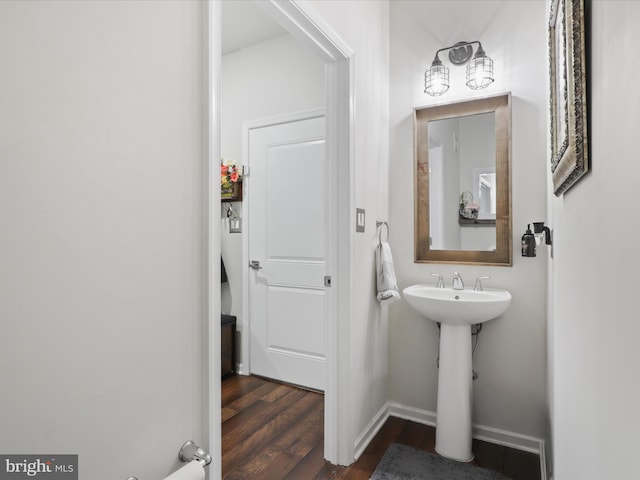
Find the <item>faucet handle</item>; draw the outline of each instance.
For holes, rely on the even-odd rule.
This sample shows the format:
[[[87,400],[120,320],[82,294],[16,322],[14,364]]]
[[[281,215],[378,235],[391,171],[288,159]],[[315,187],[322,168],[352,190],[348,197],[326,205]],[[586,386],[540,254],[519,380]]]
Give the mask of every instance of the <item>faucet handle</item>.
[[[483,291],[483,289],[481,281],[484,279],[489,279],[492,277],[490,276],[479,276],[476,278],[476,282],[474,287],[474,291]]]
[[[464,284],[462,278],[458,272],[453,272],[453,283],[452,288],[455,290],[463,290],[464,288]]]
[[[439,273],[431,273],[432,276],[434,276],[438,277],[438,282],[437,280],[436,288],[444,288],[444,284],[443,275]]]

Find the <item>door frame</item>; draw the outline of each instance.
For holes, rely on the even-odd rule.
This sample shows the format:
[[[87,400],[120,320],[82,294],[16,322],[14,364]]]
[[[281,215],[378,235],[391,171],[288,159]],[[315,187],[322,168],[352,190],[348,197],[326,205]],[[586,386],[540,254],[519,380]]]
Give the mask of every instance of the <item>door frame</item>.
[[[435,249],[444,249],[444,227],[443,220],[444,216],[443,207],[444,204],[442,183],[443,179],[443,147],[430,139],[428,144],[436,146],[429,148],[429,176],[430,186],[429,190],[430,196],[429,202],[430,214],[430,223],[431,243],[430,248]],[[437,156],[431,153],[432,150],[437,150]]]
[[[327,225],[328,250],[332,251],[332,258],[327,259],[327,272],[332,275],[332,285],[328,305],[326,357],[327,380],[325,394],[324,457],[333,464],[350,465],[355,459],[353,408],[350,398],[350,320],[353,307],[351,299],[354,243],[351,229],[355,204],[353,183],[354,161],[353,143],[354,68],[353,53],[321,19],[306,11],[293,0],[270,0],[255,2],[295,38],[325,61],[325,87],[326,149],[328,162],[327,207],[332,220]],[[219,257],[221,248],[219,219],[215,218],[220,198],[216,172],[220,156],[219,105],[219,90],[221,43],[221,0],[207,0],[205,35],[206,66],[204,76],[208,100],[204,122],[206,129],[204,150],[206,155],[206,170],[209,174],[205,182],[207,200],[204,238],[207,259],[206,302],[208,351],[204,382],[205,386],[206,424],[204,431],[208,433],[208,444],[213,460],[208,473],[209,478],[221,478],[221,423],[220,404],[221,392],[218,374],[220,370],[220,314]]]
[[[251,166],[249,162],[249,149],[250,135],[252,130],[288,123],[322,117],[326,117],[324,108],[316,109],[253,120],[243,122],[242,131],[242,165],[249,165],[249,174],[245,177],[243,189],[243,199],[241,212],[243,225],[248,228],[250,220],[249,205],[251,201]],[[248,375],[251,371],[250,341],[249,334],[251,326],[250,309],[250,273],[247,267],[250,261],[249,250],[249,237],[251,232],[246,230],[242,240],[242,316],[240,324],[242,333],[241,338],[241,355],[238,373]],[[334,254],[331,250],[333,246],[331,240],[328,236],[325,227],[326,263],[326,274],[330,274],[329,263]],[[332,213],[325,201],[325,226],[333,224]],[[326,303],[331,306],[333,292],[330,288],[325,288]],[[330,316],[328,310],[325,315],[325,324],[328,324]],[[325,183],[330,183],[328,174]],[[327,185],[325,185],[325,196],[327,192]],[[325,353],[325,370],[326,368],[326,351]]]

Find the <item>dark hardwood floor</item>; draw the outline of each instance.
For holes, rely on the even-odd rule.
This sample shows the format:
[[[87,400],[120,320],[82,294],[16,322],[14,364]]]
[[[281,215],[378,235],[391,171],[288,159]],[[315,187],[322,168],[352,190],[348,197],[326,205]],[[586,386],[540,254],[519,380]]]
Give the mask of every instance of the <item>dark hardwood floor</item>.
[[[233,376],[222,381],[222,471],[224,480],[368,480],[390,444],[396,442],[433,452],[435,444],[435,428],[391,416],[358,460],[348,468],[329,464],[323,457],[323,420],[324,404],[323,395],[251,376]],[[485,442],[474,440],[473,450],[476,456],[474,464],[497,471],[513,480],[540,480],[540,463],[537,455]]]

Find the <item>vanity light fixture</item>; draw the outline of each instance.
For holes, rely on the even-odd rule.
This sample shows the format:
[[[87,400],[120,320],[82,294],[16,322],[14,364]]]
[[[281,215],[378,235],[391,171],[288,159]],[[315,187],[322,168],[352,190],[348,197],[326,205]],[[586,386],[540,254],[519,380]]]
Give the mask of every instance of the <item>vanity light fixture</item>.
[[[487,56],[479,41],[465,42],[459,42],[454,45],[437,50],[435,57],[431,65],[425,72],[425,93],[434,96],[439,96],[445,93],[449,87],[449,70],[442,62],[439,57],[439,53],[443,51],[449,50],[449,59],[452,64],[458,66],[467,64],[466,71],[466,85],[473,90],[483,89],[490,85],[494,80],[493,60]],[[473,48],[475,43],[478,47],[474,55]]]
[[[531,223],[527,225],[527,229],[525,233],[522,237],[522,257],[535,257],[536,255],[537,246],[541,245],[543,241],[546,245],[550,246],[550,252],[553,259],[552,234],[550,228],[545,226],[544,222],[533,222],[534,232],[530,230]]]
[[[533,222],[535,239],[537,245],[542,244],[543,238],[546,245],[552,245],[551,231],[549,227],[545,226],[544,222]]]

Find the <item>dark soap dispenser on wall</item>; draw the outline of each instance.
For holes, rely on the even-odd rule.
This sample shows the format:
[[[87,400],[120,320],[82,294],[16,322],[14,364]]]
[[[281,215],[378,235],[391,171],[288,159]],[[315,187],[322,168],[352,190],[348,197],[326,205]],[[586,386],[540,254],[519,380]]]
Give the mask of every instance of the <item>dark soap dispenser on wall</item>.
[[[522,257],[536,257],[536,245],[535,236],[532,232],[530,228],[530,224],[529,224],[525,233],[522,237]]]

